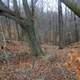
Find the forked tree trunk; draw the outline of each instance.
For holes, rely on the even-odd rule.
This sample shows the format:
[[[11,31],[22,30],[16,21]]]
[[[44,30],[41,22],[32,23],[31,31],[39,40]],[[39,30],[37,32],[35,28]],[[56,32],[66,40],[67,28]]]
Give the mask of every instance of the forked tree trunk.
[[[36,37],[34,26],[32,26],[34,25],[30,26],[26,29],[28,30],[24,29],[27,39],[28,37],[29,44],[32,50],[32,55],[35,56],[43,56],[44,54],[42,50],[39,42]],[[23,26],[27,27],[26,26],[22,24],[21,26],[23,27]]]
[[[26,14],[26,16],[33,18],[31,19],[30,20],[30,25],[28,26],[26,26],[27,24],[25,22],[26,25],[23,24],[21,25],[22,27],[23,28],[24,25],[24,28],[27,27],[26,29],[23,29],[25,31],[26,35],[26,38],[28,38],[30,46],[32,50],[32,55],[37,56],[43,55],[43,51],[42,50],[39,42],[36,37],[35,31],[34,20],[34,15],[35,13],[33,0],[31,0],[31,5],[32,3],[31,9],[32,7],[31,13],[31,17],[30,15],[27,11],[27,9],[25,9],[27,4],[26,1],[27,0],[23,0],[25,1],[23,3]],[[17,5],[18,4],[14,5],[17,7],[16,8],[14,8],[18,10]],[[15,0],[14,4],[16,3],[17,3]],[[25,3],[26,3],[26,4],[25,5]],[[29,11],[29,10],[28,9],[28,11]],[[19,14],[19,11],[18,12]]]

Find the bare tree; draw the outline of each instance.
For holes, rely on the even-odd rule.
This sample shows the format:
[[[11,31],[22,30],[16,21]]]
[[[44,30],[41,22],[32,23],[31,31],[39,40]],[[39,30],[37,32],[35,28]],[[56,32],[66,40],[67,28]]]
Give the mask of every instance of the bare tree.
[[[23,6],[25,11],[26,17],[27,18],[24,18],[16,13],[14,12],[16,11],[13,11],[6,6],[5,5],[1,0],[0,1],[0,14],[8,17],[13,19],[18,23],[19,23],[22,28],[24,31],[26,36],[29,40],[30,46],[31,46],[33,55],[37,56],[42,55],[43,55],[43,52],[40,45],[38,39],[37,41],[35,31],[34,24],[34,20],[33,22],[34,18],[33,19],[34,15],[33,17],[34,13],[34,5],[35,5],[37,1],[35,0],[32,1],[32,11],[30,8],[28,4],[27,0],[23,0]],[[17,5],[17,0],[16,3]],[[17,7],[16,8],[17,10]],[[20,12],[19,11],[19,13],[20,13]]]

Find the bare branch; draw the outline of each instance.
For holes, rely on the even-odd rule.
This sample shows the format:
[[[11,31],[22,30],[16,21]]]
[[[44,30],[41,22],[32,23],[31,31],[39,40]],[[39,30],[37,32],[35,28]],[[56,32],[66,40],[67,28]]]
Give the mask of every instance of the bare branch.
[[[11,10],[6,6],[5,5],[1,0],[0,1],[0,15],[6,16],[15,20],[19,22],[17,23],[25,21],[27,21],[25,22],[30,21],[20,16],[13,11]],[[28,24],[29,24],[29,23],[28,22]]]
[[[17,14],[15,14],[15,12],[11,10],[6,6],[5,5],[1,0],[0,1],[0,12],[4,12],[8,14],[17,18],[17,17],[21,19],[23,19],[23,17],[21,17]]]

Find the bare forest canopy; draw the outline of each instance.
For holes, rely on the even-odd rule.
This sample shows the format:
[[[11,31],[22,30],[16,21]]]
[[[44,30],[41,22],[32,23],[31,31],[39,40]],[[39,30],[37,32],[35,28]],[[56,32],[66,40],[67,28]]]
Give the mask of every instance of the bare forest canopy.
[[[79,10],[80,4],[79,6],[80,1],[78,0],[61,0],[66,6],[70,8],[73,12],[79,16]],[[22,0],[20,1],[18,1],[18,8],[20,3],[21,4],[22,4]],[[39,1],[40,2],[39,0],[35,0],[35,2],[34,3]],[[13,5],[12,1],[11,3],[11,7]],[[6,1],[4,0],[4,2],[8,2]],[[52,5],[51,2],[50,4]],[[55,0],[54,2],[56,2]],[[10,0],[10,1],[11,1],[12,0]],[[45,0],[43,0],[43,1],[44,1]],[[47,4],[48,4],[48,3],[47,2]]]

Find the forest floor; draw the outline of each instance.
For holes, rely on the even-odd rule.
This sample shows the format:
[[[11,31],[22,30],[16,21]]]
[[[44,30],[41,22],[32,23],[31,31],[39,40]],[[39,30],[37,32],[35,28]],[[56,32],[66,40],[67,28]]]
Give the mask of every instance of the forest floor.
[[[61,50],[56,46],[47,45],[47,44],[42,45],[43,51],[44,51],[46,55],[44,57],[40,57],[36,58],[31,56],[28,56],[31,50],[30,49],[25,42],[13,41],[15,42],[9,43],[8,41],[7,46],[8,47],[3,48],[1,45],[0,52],[0,80],[80,80],[80,44],[79,42],[77,43],[72,44],[72,45],[65,48]],[[4,56],[5,55],[7,56]]]

